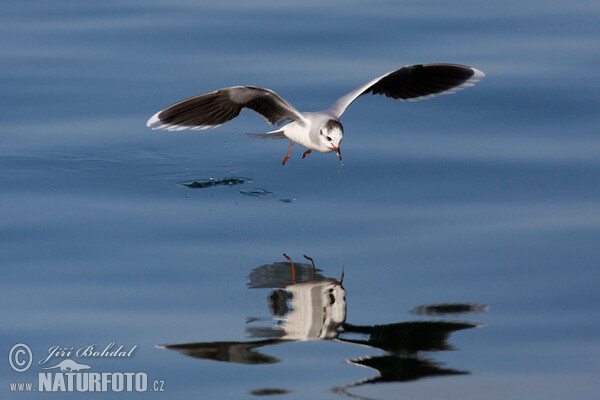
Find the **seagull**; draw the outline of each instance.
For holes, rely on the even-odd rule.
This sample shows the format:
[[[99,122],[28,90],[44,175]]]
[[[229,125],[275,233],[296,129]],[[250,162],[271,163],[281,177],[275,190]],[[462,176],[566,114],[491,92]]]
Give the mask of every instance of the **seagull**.
[[[272,90],[253,86],[234,86],[198,95],[181,101],[154,114],[147,122],[147,126],[153,129],[163,129],[171,131],[187,130],[201,130],[216,127],[238,116],[243,107],[262,115],[270,125],[280,125],[287,121],[288,123],[275,130],[262,134],[250,135],[255,137],[288,138],[291,142],[288,153],[283,160],[283,166],[288,161],[294,143],[298,143],[308,149],[301,158],[305,158],[313,150],[326,153],[335,152],[341,161],[340,143],[343,137],[343,127],[339,120],[347,108],[359,97],[368,93],[384,95],[393,99],[414,101],[451,93],[473,85],[484,77],[484,73],[474,67],[452,64],[420,64],[406,66],[389,72],[374,79],[341,97],[327,110],[316,112],[300,112],[289,103]]]

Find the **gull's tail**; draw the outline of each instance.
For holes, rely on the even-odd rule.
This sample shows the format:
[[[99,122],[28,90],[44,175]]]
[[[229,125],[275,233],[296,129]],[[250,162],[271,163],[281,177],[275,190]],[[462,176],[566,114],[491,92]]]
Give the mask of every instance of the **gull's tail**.
[[[256,133],[252,133],[246,134],[249,136],[254,138],[263,139],[283,139],[287,137],[283,134],[283,130],[275,130],[265,133],[258,134]]]

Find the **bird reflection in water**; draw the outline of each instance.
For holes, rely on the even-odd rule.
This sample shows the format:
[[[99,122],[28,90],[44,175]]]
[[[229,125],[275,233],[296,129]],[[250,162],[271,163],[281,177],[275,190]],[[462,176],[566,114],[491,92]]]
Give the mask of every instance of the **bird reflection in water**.
[[[345,391],[352,387],[383,382],[406,382],[428,377],[469,374],[468,371],[447,368],[422,354],[428,352],[454,350],[448,342],[449,335],[456,331],[478,327],[483,325],[471,322],[437,320],[400,322],[381,325],[354,325],[346,322],[346,293],[341,279],[327,278],[316,268],[311,258],[305,256],[312,264],[294,262],[284,253],[289,262],[278,262],[257,267],[250,273],[248,287],[252,289],[272,289],[267,297],[269,309],[273,317],[268,320],[268,326],[255,326],[266,319],[248,318],[246,330],[253,340],[234,342],[204,342],[162,345],[157,347],[175,350],[187,356],[201,359],[248,364],[273,364],[281,360],[258,351],[264,347],[294,341],[331,340],[383,350],[385,354],[348,360],[350,364],[367,367],[378,371],[377,376],[334,388],[338,393],[353,396]],[[418,306],[411,311],[415,314],[431,316],[458,315],[468,313],[488,312],[486,305],[463,303],[448,303]]]

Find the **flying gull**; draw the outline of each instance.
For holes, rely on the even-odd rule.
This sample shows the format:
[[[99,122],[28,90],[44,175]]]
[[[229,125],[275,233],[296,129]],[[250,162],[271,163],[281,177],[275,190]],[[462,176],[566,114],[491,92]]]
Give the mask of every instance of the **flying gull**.
[[[308,149],[303,155],[303,159],[313,150],[326,153],[335,151],[341,161],[340,144],[343,137],[343,127],[339,120],[347,107],[359,97],[368,93],[385,95],[394,99],[415,101],[443,94],[449,94],[474,84],[486,75],[479,70],[468,66],[450,64],[422,64],[406,66],[387,73],[374,79],[341,97],[328,110],[316,112],[300,112],[272,90],[251,86],[236,86],[222,89],[188,98],[158,112],[147,121],[147,126],[153,129],[163,129],[174,131],[189,129],[196,130],[214,128],[236,117],[244,107],[250,109],[261,115],[272,125],[278,125],[290,121],[277,129],[254,137],[288,138],[291,142],[289,151],[281,164],[285,164],[289,158],[293,145],[297,142]]]

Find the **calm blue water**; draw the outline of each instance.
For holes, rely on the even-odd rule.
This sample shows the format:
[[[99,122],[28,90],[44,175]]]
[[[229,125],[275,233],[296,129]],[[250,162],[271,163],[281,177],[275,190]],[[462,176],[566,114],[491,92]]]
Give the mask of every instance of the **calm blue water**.
[[[197,399],[253,398],[260,395],[290,399],[376,398],[595,399],[599,389],[600,150],[599,119],[600,5],[593,1],[420,2],[263,2],[109,1],[7,1],[0,16],[0,231],[1,367],[0,390],[4,399],[25,397],[10,391],[10,382],[38,382],[38,373],[66,358],[91,366],[93,372],[146,372],[150,383],[164,382],[160,398]],[[360,98],[344,116],[343,164],[332,154],[314,153],[301,160],[302,148],[296,146],[286,167],[280,165],[290,142],[255,140],[243,134],[269,130],[263,119],[249,112],[212,132],[151,132],[144,124],[153,113],[183,98],[223,87],[246,84],[272,88],[302,111],[320,110],[365,81],[404,64],[447,62],[476,66],[488,75],[471,89],[421,102],[401,103],[378,97]],[[100,351],[113,342],[127,350],[137,346],[130,357],[56,357],[40,366],[52,346],[76,350],[93,344]],[[15,343],[27,343],[33,354],[32,367],[21,374],[11,369],[6,357]],[[193,181],[213,183],[204,189],[184,186]],[[112,393],[111,397],[147,397],[136,393]],[[72,397],[93,398],[99,394],[73,392]],[[295,281],[284,253],[295,263]],[[64,399],[64,392],[45,396]]]

